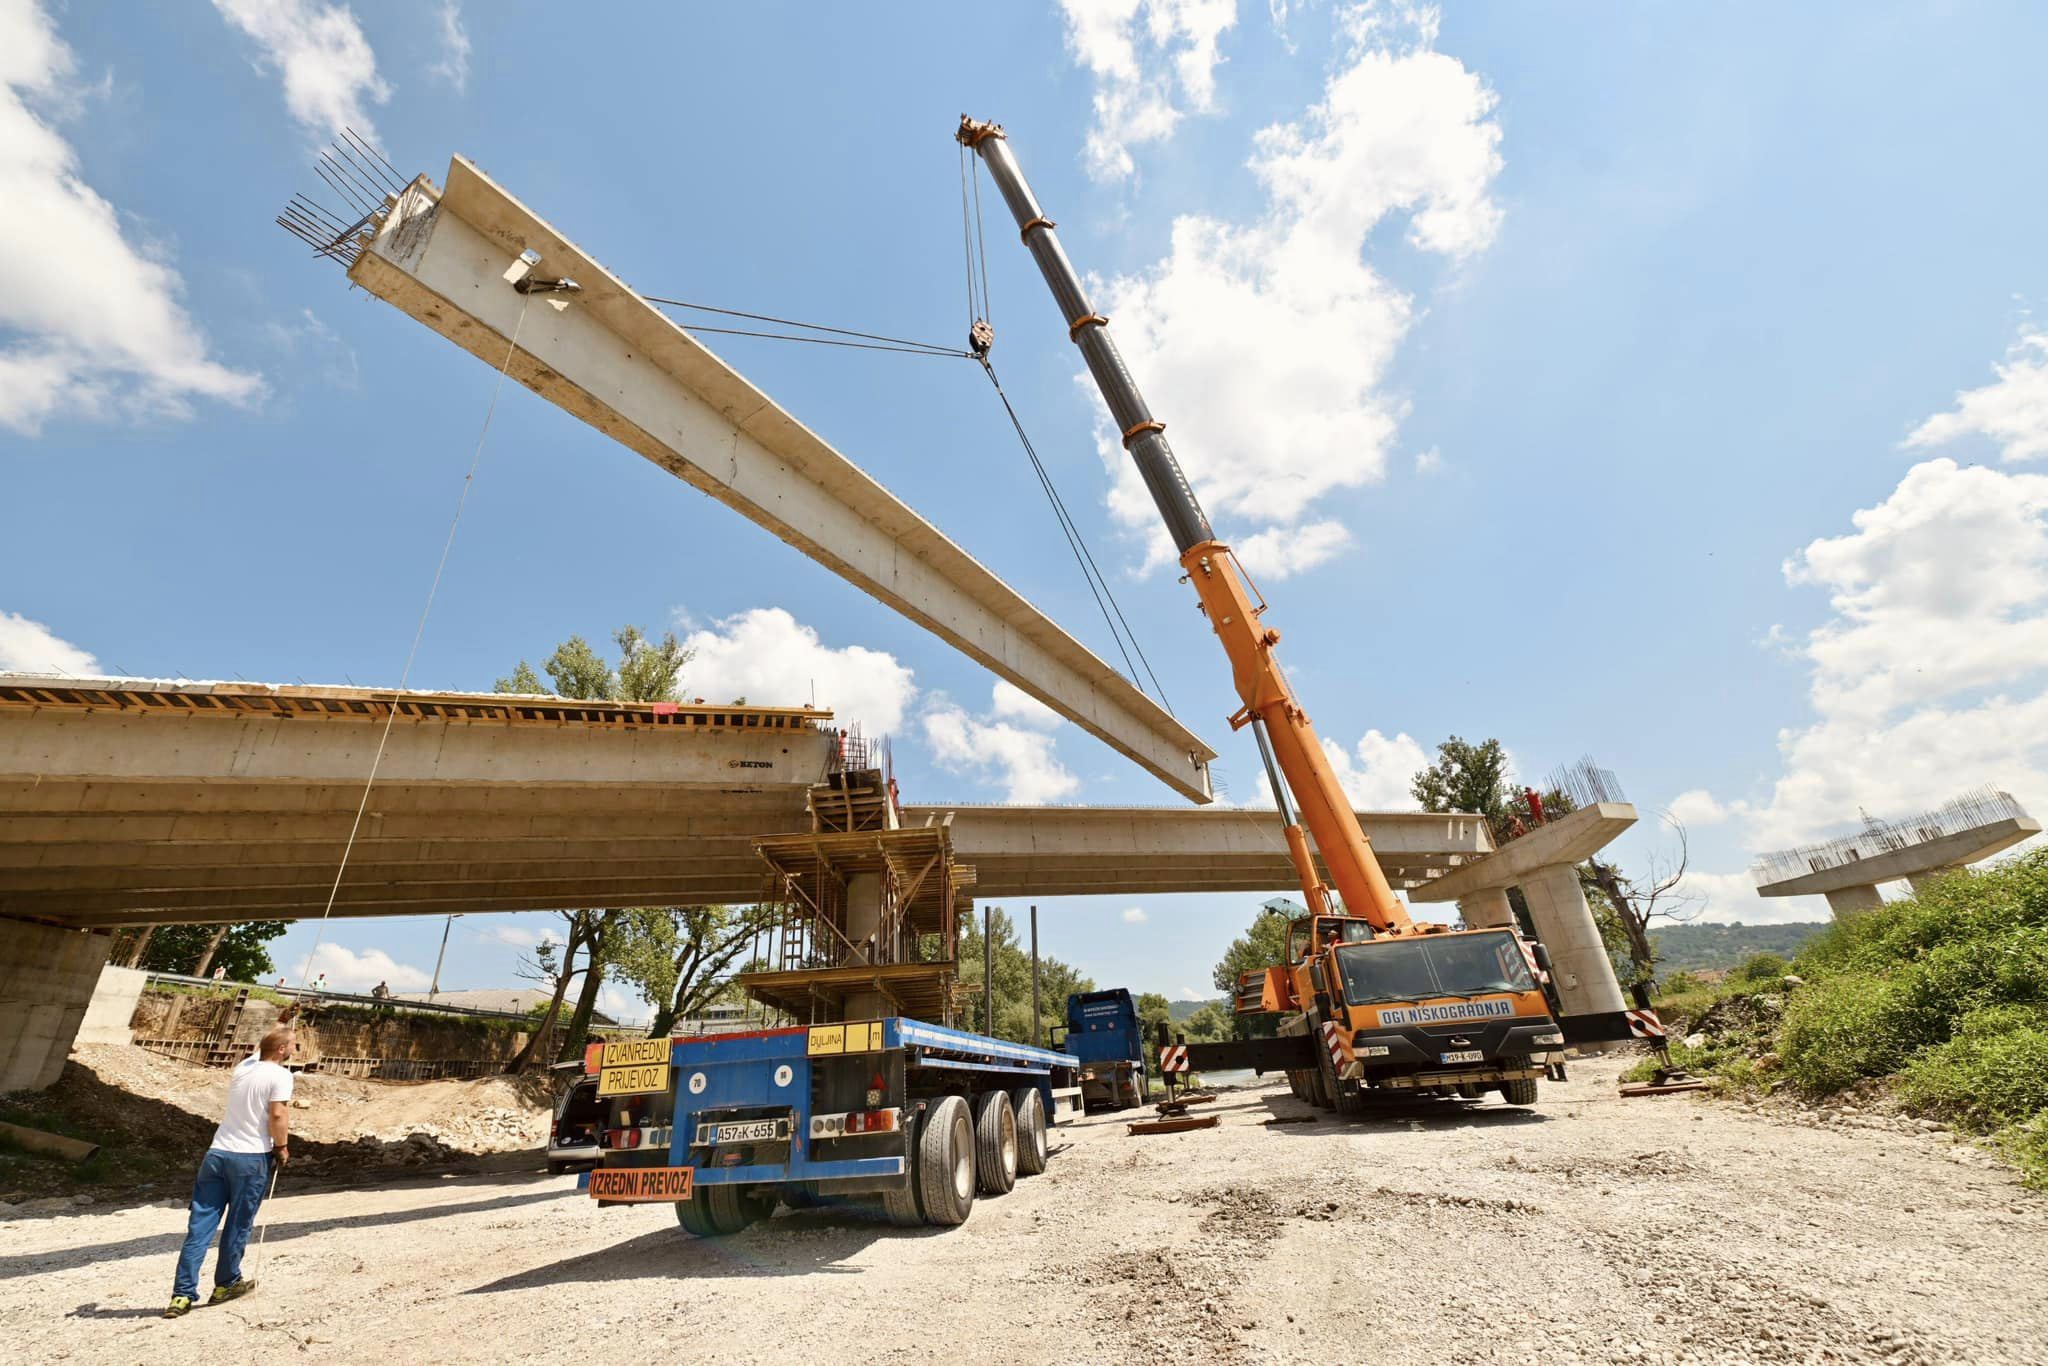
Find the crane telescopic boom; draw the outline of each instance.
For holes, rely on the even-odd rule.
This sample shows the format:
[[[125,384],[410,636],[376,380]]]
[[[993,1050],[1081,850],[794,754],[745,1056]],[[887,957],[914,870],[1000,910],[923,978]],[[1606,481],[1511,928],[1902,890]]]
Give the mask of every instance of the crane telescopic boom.
[[[1390,887],[1305,711],[1273,655],[1280,635],[1261,621],[1266,608],[1225,543],[1217,539],[1163,434],[1165,425],[1153,417],[1108,333],[1108,319],[1094,312],[1073,267],[1020,171],[1001,126],[963,117],[956,136],[987,165],[1061,311],[1070,332],[1174,541],[1181,564],[1230,660],[1242,708],[1229,719],[1233,728],[1253,727],[1285,826],[1289,848],[1312,912],[1328,909],[1328,898],[1300,827],[1311,832],[1349,915],[1365,918],[1382,932],[1402,934],[1415,927]],[[1298,822],[1288,807],[1290,790],[1300,811]]]

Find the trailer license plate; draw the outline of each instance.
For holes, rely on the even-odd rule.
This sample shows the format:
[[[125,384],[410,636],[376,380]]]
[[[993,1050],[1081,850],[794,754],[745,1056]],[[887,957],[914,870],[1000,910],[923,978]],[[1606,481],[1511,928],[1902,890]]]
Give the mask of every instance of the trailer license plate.
[[[698,1142],[712,1146],[786,1139],[790,1133],[790,1120],[786,1118],[731,1122],[700,1125]]]
[[[1464,1050],[1442,1053],[1440,1057],[1442,1064],[1454,1064],[1478,1062],[1483,1061],[1484,1055],[1483,1050]]]

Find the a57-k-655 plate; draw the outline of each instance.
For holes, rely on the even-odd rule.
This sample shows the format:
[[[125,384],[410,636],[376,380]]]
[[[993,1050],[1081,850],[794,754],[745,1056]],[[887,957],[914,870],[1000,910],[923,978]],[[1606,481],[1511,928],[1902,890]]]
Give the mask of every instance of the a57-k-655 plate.
[[[725,1144],[772,1141],[789,1138],[792,1123],[788,1117],[699,1124],[697,1143],[714,1146]]]

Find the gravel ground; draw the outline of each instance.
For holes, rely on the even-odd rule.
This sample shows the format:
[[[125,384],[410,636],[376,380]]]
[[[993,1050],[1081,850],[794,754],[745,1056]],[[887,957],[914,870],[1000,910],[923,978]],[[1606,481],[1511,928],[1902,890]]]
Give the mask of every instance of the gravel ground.
[[[681,1233],[668,1206],[597,1210],[564,1179],[524,1173],[405,1181],[338,1191],[277,1196],[259,1294],[173,1322],[161,1321],[183,1214],[162,1204],[0,1223],[0,1338],[18,1360],[210,1362],[289,1348],[301,1359],[453,1362],[654,1357],[739,1363],[849,1357],[869,1361],[1286,1361],[1406,1363],[1566,1361],[2037,1363],[2048,1359],[2048,1202],[1946,1135],[1815,1125],[1686,1096],[1616,1099],[1617,1061],[1596,1061],[1528,1113],[1491,1103],[1390,1110],[1367,1120],[1264,1127],[1266,1118],[1306,1113],[1281,1087],[1224,1093],[1219,1130],[1138,1140],[1109,1115],[1060,1128],[1051,1171],[979,1206],[961,1230],[901,1232],[859,1212],[788,1212],[733,1239],[701,1243]]]

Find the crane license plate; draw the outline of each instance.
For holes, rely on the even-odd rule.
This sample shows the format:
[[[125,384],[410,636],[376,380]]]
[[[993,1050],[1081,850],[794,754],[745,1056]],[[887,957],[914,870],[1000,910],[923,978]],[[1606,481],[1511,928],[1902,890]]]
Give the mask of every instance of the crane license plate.
[[[1443,1064],[1453,1064],[1470,1063],[1483,1061],[1484,1055],[1483,1050],[1463,1050],[1442,1053],[1439,1058]]]

